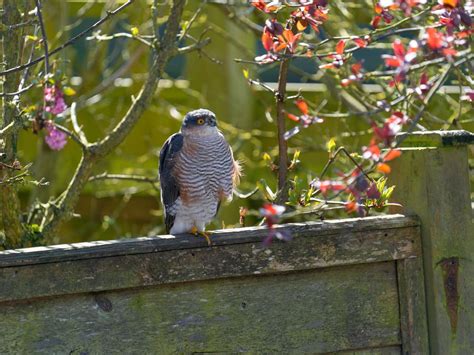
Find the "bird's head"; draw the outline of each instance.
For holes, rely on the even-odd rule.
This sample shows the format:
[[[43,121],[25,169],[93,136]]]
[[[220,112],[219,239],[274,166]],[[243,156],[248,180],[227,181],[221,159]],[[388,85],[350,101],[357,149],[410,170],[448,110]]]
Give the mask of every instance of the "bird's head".
[[[189,133],[199,135],[206,135],[211,134],[217,131],[217,122],[216,117],[214,113],[206,109],[200,109],[189,112],[185,116],[182,125],[181,131],[185,134]]]

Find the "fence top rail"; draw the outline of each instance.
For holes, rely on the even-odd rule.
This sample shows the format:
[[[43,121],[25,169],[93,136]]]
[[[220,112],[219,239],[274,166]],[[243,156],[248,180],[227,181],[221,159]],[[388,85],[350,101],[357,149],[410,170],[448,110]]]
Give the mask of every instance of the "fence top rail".
[[[468,131],[462,130],[452,130],[448,131],[417,131],[409,133],[408,132],[404,132],[397,135],[397,140],[401,143],[401,147],[406,147],[434,148],[460,146],[474,145],[474,134]]]
[[[207,247],[206,241],[202,238],[186,234],[176,236],[172,235],[165,235],[105,241],[97,241],[10,250],[0,251],[0,268],[7,267],[71,261],[76,260],[161,252],[167,251],[191,249]],[[292,223],[275,226],[277,230],[288,230],[295,239],[314,236],[323,236],[359,232],[420,226],[416,216],[406,216],[399,214],[388,215],[334,220],[328,220],[321,222]],[[212,248],[231,245],[261,242],[268,234],[268,229],[264,227],[249,227],[212,231]]]

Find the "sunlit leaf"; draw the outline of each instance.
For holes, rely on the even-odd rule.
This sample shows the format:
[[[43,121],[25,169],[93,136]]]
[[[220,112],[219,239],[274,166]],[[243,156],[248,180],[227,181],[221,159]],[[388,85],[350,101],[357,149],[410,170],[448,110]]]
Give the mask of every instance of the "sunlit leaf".
[[[267,153],[265,152],[263,155],[263,160],[266,161],[270,161],[272,160],[271,156]]]
[[[132,27],[130,31],[132,32],[130,33],[134,36],[138,36],[139,35],[139,31],[138,27]]]
[[[70,96],[76,95],[76,91],[72,88],[67,86],[63,88],[63,91],[65,95]]]
[[[326,144],[326,148],[329,153],[333,152],[335,150],[336,144],[335,138],[331,138]]]

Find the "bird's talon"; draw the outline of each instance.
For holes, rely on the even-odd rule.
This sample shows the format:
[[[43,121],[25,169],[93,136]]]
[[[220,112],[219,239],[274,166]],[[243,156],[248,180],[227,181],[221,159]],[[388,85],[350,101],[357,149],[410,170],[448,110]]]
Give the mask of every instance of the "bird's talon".
[[[208,246],[211,246],[212,244],[211,237],[210,239],[210,234],[205,232],[201,232],[194,226],[193,226],[190,232],[196,236],[198,237],[200,236],[206,239]]]

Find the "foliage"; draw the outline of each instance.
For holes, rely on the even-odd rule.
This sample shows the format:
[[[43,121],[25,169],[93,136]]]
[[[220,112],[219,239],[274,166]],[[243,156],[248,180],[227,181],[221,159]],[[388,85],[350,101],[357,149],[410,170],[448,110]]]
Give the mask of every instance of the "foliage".
[[[386,176],[392,171],[388,163],[402,154],[399,148],[401,141],[394,139],[406,124],[409,132],[415,129],[424,129],[424,118],[429,122],[427,109],[430,101],[452,74],[457,75],[459,85],[471,85],[472,56],[470,39],[472,34],[472,2],[441,0],[435,3],[424,1],[375,1],[369,30],[355,29],[355,34],[331,35],[324,29],[337,5],[324,0],[269,2],[260,0],[250,2],[254,7],[263,13],[265,18],[260,41],[266,53],[256,57],[254,62],[245,61],[259,66],[290,62],[303,57],[309,58],[327,76],[339,82],[336,86],[339,93],[349,94],[352,102],[348,105],[350,110],[357,106],[359,112],[351,112],[365,117],[372,130],[372,136],[368,145],[363,147],[361,154],[351,154],[343,147],[338,147],[333,137],[327,142],[329,161],[318,178],[312,178],[308,185],[297,175],[290,179],[290,187],[279,184],[280,192],[274,193],[264,181],[259,184],[266,187],[264,197],[273,202],[283,189],[290,188],[287,204],[302,213],[315,213],[321,215],[324,211],[343,208],[349,213],[355,212],[364,217],[372,209],[380,210],[387,205],[394,187],[386,187]],[[324,123],[324,117],[337,117],[337,114],[323,112],[324,104],[312,107],[300,92],[294,101],[298,114],[286,103],[284,110],[287,118],[298,124],[280,136],[279,144],[286,150],[286,142],[312,125]],[[360,52],[390,46],[394,52],[380,55],[385,67],[380,70],[368,68],[355,56]],[[286,74],[284,66],[280,65],[279,86],[274,90],[258,80],[251,79],[252,72],[245,68],[245,75],[251,85],[259,85],[277,97],[277,104],[285,99]],[[340,153],[344,153],[346,164],[329,179],[324,178]],[[381,91],[374,94],[365,92],[363,84],[375,82],[381,86]],[[287,165],[280,159],[279,163],[271,167],[279,172],[293,170],[295,164]],[[459,99],[472,102],[472,89]],[[467,102],[467,110],[473,107]],[[406,33],[411,38],[403,38]]]
[[[191,0],[183,11],[183,1],[170,1],[168,6],[156,1],[150,6],[131,0],[119,5],[110,4],[101,8],[93,23],[81,22],[96,4],[85,3],[73,11],[78,14],[71,23],[51,24],[69,4],[28,0],[5,0],[2,21],[3,56],[2,81],[3,113],[0,122],[0,175],[1,245],[8,248],[58,242],[65,225],[85,227],[84,218],[67,222],[87,208],[77,206],[84,191],[90,191],[96,198],[106,194],[119,195],[113,209],[104,213],[99,223],[82,232],[86,239],[93,229],[99,229],[95,236],[107,231],[112,238],[125,232],[120,226],[126,207],[137,193],[158,198],[155,151],[165,137],[177,130],[183,113],[198,106],[206,106],[217,112],[222,129],[245,166],[244,193],[224,212],[227,225],[254,224],[262,217],[271,231],[276,221],[355,214],[364,215],[382,210],[388,204],[392,189],[386,178],[390,171],[390,162],[401,154],[394,136],[403,129],[460,128],[469,121],[473,100],[471,71],[472,3],[468,1],[364,1],[360,2],[294,1],[254,1],[235,5],[215,5]],[[314,94],[290,89],[288,83],[296,74],[301,82],[324,82],[328,92]],[[172,77],[164,68],[184,56],[190,57],[187,71]],[[278,87],[268,85],[262,77],[275,68],[278,72]],[[459,86],[459,94],[447,95],[441,90],[447,81]],[[373,52],[379,58],[378,63],[363,62],[360,57]],[[262,91],[244,92],[241,87],[247,82]],[[170,88],[157,87],[162,78],[172,83]],[[257,41],[263,53],[254,54],[254,45]],[[311,62],[311,71],[301,65],[302,60]],[[180,84],[183,78],[189,79],[190,86]],[[272,237],[288,239],[275,231]],[[161,213],[154,210],[154,222]],[[162,232],[159,226],[149,233]],[[209,72],[222,74],[210,78]],[[269,217],[270,210],[279,212]],[[370,91],[375,84],[380,89]]]

